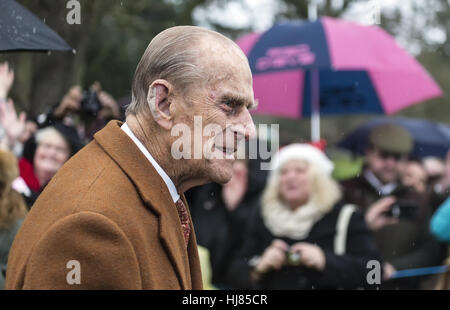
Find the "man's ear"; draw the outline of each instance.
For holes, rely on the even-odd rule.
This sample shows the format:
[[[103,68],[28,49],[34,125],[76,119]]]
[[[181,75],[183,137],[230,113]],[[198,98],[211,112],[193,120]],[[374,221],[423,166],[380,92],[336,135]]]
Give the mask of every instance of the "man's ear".
[[[173,87],[167,80],[158,79],[153,82],[149,87],[147,95],[147,102],[150,108],[150,110],[155,121],[162,127],[168,130],[171,129],[173,119],[170,110],[171,101],[170,99]]]

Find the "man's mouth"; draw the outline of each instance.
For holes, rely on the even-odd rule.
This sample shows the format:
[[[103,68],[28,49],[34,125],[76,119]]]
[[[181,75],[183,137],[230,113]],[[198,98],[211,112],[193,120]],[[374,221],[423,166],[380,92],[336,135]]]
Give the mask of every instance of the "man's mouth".
[[[215,148],[220,151],[226,155],[228,155],[229,156],[234,154],[237,150],[238,149],[233,148],[229,148],[217,146]]]

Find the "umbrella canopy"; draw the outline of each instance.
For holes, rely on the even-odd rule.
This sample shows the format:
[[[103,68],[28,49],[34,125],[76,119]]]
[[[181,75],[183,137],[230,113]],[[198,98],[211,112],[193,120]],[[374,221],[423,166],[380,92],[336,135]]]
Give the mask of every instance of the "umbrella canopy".
[[[36,51],[47,51],[51,50],[58,51],[71,51],[72,49],[60,36],[45,24],[37,17],[14,0],[0,0],[0,51],[25,51],[29,50]]]
[[[356,154],[363,154],[367,146],[368,139],[371,129],[382,124],[395,124],[404,128],[410,133],[414,140],[414,149],[412,153],[414,155],[421,158],[428,156],[435,156],[444,158],[450,148],[450,126],[425,120],[402,117],[381,117],[373,119],[354,130],[346,137],[339,142],[337,146],[350,150]]]
[[[260,104],[256,113],[298,118],[311,115],[311,97],[315,87],[311,88],[312,73],[319,72],[319,103],[321,115],[372,113],[392,114],[405,107],[430,98],[441,96],[442,91],[419,63],[403,49],[398,46],[393,38],[379,27],[361,25],[328,17],[324,17],[314,22],[293,22],[276,25],[260,35],[255,33],[242,37],[237,43],[247,55],[254,79],[254,93]]]

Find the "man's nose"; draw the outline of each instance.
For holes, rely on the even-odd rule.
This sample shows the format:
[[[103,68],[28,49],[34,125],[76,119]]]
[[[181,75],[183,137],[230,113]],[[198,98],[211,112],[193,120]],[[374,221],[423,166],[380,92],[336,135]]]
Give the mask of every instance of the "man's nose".
[[[243,128],[244,128],[244,132],[243,134],[246,140],[252,139],[256,137],[256,128],[251,115],[249,111],[245,108],[241,114],[239,123],[242,124]]]

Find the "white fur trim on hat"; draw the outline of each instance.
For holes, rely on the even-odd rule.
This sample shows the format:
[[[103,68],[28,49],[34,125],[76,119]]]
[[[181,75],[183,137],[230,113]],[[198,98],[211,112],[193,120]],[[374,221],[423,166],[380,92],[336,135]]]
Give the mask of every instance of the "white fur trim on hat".
[[[312,164],[322,169],[328,176],[333,172],[334,166],[333,162],[320,150],[312,145],[296,143],[297,144],[291,144],[282,148],[272,157],[271,166],[272,171],[275,171],[279,169],[287,162],[291,160],[302,160]]]

